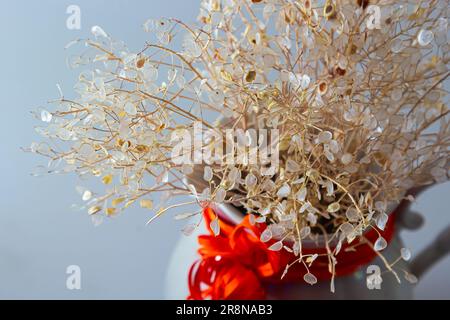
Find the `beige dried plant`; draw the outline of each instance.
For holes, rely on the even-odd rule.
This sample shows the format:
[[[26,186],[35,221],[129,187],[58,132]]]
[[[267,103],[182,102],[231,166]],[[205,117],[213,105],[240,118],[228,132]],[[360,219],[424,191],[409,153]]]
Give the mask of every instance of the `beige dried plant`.
[[[83,198],[91,215],[115,215],[136,202],[145,208],[152,209],[155,193],[163,196],[152,220],[173,208],[198,202],[202,208],[211,203],[228,203],[241,207],[258,221],[270,225],[264,241],[274,237],[280,239],[302,259],[300,243],[306,239],[315,239],[324,233],[328,242],[351,242],[369,228],[384,229],[390,209],[405,198],[409,189],[448,180],[450,133],[447,89],[449,73],[448,0],[410,1],[202,0],[198,26],[193,27],[175,19],[148,20],[143,26],[151,38],[142,50],[134,53],[97,26],[92,29],[94,38],[84,42],[88,48],[80,55],[70,59],[70,65],[89,65],[88,71],[81,72],[76,88],[77,98],[69,99],[61,95],[52,111],[40,110],[38,116],[49,125],[37,130],[48,139],[32,145],[31,151],[51,158],[50,172],[76,172],[82,176],[97,176],[108,186],[105,195],[82,189]],[[264,163],[231,165],[225,161],[211,164],[174,164],[171,155],[179,140],[194,129],[195,123],[201,123],[204,128],[224,138],[225,129],[250,129],[277,128],[279,132],[280,168],[270,176],[261,174]],[[194,201],[187,202],[175,200],[187,194],[195,196]],[[177,216],[183,218],[199,215],[200,211]],[[217,144],[207,138],[205,149]],[[377,251],[384,247],[381,239]]]

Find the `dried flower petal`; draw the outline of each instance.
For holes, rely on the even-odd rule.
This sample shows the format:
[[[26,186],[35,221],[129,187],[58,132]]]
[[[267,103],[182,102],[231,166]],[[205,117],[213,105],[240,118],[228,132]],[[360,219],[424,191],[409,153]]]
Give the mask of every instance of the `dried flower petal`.
[[[90,215],[94,215],[101,211],[102,209],[102,208],[98,206],[94,206],[90,208],[89,207],[88,214]]]
[[[266,242],[270,241],[272,238],[272,233],[270,229],[271,228],[266,228],[262,233],[260,239],[261,241],[265,243]]]
[[[112,203],[113,206],[117,206],[125,201],[125,198],[117,198],[113,200]]]
[[[420,30],[417,37],[418,43],[422,46],[426,46],[430,44],[433,40],[434,39],[434,35],[432,31],[423,29],[421,30]]]
[[[112,183],[113,177],[112,175],[106,175],[108,176],[104,176],[102,179],[103,183],[106,185],[108,185]]]
[[[46,110],[42,110],[41,113],[41,119],[43,122],[47,122],[47,123],[51,122],[53,117],[51,113]]]
[[[332,133],[328,131],[322,131],[318,136],[318,142],[321,143],[329,143],[332,139]]]
[[[194,224],[190,224],[186,226],[182,229],[183,234],[186,236],[191,236],[196,229],[198,227]]]
[[[334,213],[340,210],[340,204],[335,202],[335,203],[330,204],[327,209],[328,212],[333,213]]]
[[[107,208],[106,210],[106,214],[109,218],[110,217],[116,214],[117,213],[117,209],[115,208]]]
[[[257,183],[258,180],[256,176],[250,173],[251,174],[248,174],[245,180],[245,183],[248,188],[250,188],[254,187]],[[237,175],[236,178],[237,180]]]
[[[283,243],[280,241],[275,243],[269,247],[269,250],[274,251],[280,251],[283,247]]]
[[[204,169],[204,180],[210,182],[213,178],[213,172],[211,167],[207,166]]]
[[[307,238],[310,234],[311,232],[311,228],[308,226],[304,227],[300,230],[300,238],[303,239]]]
[[[297,200],[303,202],[305,201],[307,194],[307,189],[306,187],[302,187],[297,194]]]
[[[287,184],[285,184],[278,190],[277,195],[278,197],[283,198],[284,198],[290,195],[291,191],[291,187]]]
[[[384,250],[387,246],[387,242],[384,238],[380,236],[376,241],[374,245],[374,249],[377,251],[381,251]]]
[[[216,193],[215,200],[216,203],[223,203],[225,201],[226,195],[226,190],[222,188],[219,188]]]
[[[140,201],[140,206],[143,208],[148,209],[152,209],[153,207],[153,203],[152,201],[147,199],[144,199]]]
[[[125,105],[124,109],[129,115],[134,116],[137,114],[137,110],[136,105],[130,102],[127,102]]]
[[[350,164],[353,160],[353,156],[351,154],[347,153],[345,154],[341,157],[341,162],[345,165],[346,165]]]
[[[359,221],[360,217],[360,215],[358,213],[357,209],[353,207],[349,207],[346,212],[346,217],[348,218],[350,222],[355,222]]]
[[[411,252],[410,250],[406,248],[402,248],[401,251],[401,256],[403,260],[408,261],[411,259]]]
[[[313,274],[309,273],[308,273],[304,275],[304,281],[309,284],[311,285],[315,285],[317,283],[317,279]]]
[[[220,228],[219,219],[217,218],[211,221],[213,222],[210,223],[210,227],[213,232],[213,233],[215,236],[219,236],[220,234]]]
[[[91,33],[96,37],[103,37],[107,38],[108,36],[104,30],[99,26],[93,26],[91,29]]]
[[[389,218],[389,216],[387,214],[383,213],[379,215],[377,219],[377,226],[380,230],[384,230]]]
[[[414,275],[410,273],[405,272],[405,275],[404,276],[407,281],[412,284],[416,284],[418,281],[417,277]]]
[[[89,201],[92,197],[92,192],[88,190],[87,190],[83,193],[82,198],[82,200],[85,201]]]

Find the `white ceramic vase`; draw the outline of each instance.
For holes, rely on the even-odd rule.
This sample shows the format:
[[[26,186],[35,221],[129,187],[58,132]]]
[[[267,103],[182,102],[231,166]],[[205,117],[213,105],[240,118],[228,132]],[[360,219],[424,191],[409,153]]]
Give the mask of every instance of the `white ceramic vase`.
[[[349,276],[339,277],[335,280],[335,293],[331,293],[329,281],[320,282],[313,286],[303,283],[272,285],[267,287],[268,299],[284,299],[288,300],[297,299],[413,299],[414,285],[404,279],[402,272],[398,273],[402,280],[400,285],[394,276],[388,272],[382,274],[383,281],[379,289],[375,288],[370,289],[367,284],[370,274],[368,269],[369,265],[377,265],[383,268],[383,262],[377,257],[370,263],[362,267],[356,272]],[[195,233],[188,237],[182,235],[173,253],[169,266],[166,278],[165,290],[167,299],[185,299],[188,295],[188,274],[190,267],[199,257],[197,253],[198,247],[197,237],[208,232],[203,225]],[[450,251],[450,228],[446,228],[438,237],[435,242],[431,244],[420,254],[410,262],[402,260],[396,264],[396,269],[402,269],[419,277],[434,263]],[[422,223],[422,218],[418,215],[410,212],[408,207],[398,216],[396,234],[387,248],[383,250],[383,256],[389,261],[393,261],[400,256],[400,250],[404,247],[400,235],[402,228],[417,229]],[[242,214],[232,206],[221,206],[213,209],[218,210],[230,220],[238,224],[242,218]]]

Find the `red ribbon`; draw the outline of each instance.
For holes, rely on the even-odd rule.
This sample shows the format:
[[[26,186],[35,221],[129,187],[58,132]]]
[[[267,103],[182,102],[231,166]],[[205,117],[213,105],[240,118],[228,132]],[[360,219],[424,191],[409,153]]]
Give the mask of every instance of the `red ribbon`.
[[[289,283],[303,281],[303,277],[307,271],[303,264],[296,263],[281,280],[285,266],[299,258],[286,250],[276,251],[268,250],[275,241],[264,243],[260,240],[260,236],[267,226],[262,224],[251,225],[248,214],[239,225],[234,225],[219,218],[220,234],[216,237],[210,227],[211,220],[216,219],[216,215],[210,207],[203,212],[210,235],[201,235],[198,239],[200,246],[198,252],[202,258],[193,264],[189,272],[189,287],[190,293],[188,300],[261,300],[266,298],[265,284],[272,283]],[[337,261],[335,272],[337,277],[351,274],[374,259],[377,253],[361,237],[350,244],[344,244],[336,257]],[[326,248],[319,248],[309,249],[303,248],[302,255],[316,254],[320,255],[308,270],[320,281],[331,279],[332,275],[330,271]],[[363,237],[373,245],[380,235],[389,243],[394,236],[395,211],[390,217],[384,231],[371,230],[365,233]]]

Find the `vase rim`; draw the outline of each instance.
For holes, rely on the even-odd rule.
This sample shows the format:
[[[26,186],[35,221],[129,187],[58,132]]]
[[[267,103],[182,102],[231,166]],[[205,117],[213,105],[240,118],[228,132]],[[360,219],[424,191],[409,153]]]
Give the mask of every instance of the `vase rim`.
[[[228,220],[232,223],[236,225],[240,224],[245,216],[240,210],[231,204],[216,204],[212,206],[212,210],[216,211],[219,216]],[[324,235],[318,235],[316,240],[308,239],[302,240],[302,246],[306,248],[310,248],[321,247],[325,245],[325,239]],[[387,210],[389,216],[394,212],[395,212],[400,205],[392,201],[388,206]],[[329,245],[337,245],[338,240],[334,239]],[[368,231],[367,229],[364,233]]]

